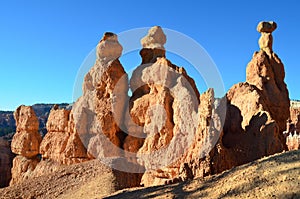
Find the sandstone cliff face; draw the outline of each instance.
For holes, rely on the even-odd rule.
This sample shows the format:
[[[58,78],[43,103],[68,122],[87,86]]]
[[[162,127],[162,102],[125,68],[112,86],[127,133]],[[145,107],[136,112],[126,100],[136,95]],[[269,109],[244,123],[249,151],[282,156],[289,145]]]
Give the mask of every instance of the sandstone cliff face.
[[[9,142],[4,140],[1,137],[0,140],[0,188],[8,186],[11,179],[11,172],[13,156],[12,151],[11,153]]]
[[[247,83],[240,83],[232,87],[227,94],[227,113],[222,135],[221,135],[220,139],[212,153],[213,160],[212,173],[218,173],[226,169],[252,161],[259,158],[283,151],[285,149],[285,145],[281,138],[281,133],[277,124],[272,118],[269,111],[268,103],[259,89],[252,85]]]
[[[251,62],[247,65],[246,80],[247,82],[255,86],[262,91],[262,93],[266,99],[269,109],[271,115],[277,123],[281,132],[283,132],[286,128],[286,121],[290,115],[289,104],[290,104],[288,92],[284,79],[285,72],[284,71],[284,67],[282,63],[275,53],[268,55],[265,51],[261,50],[254,54]]]
[[[47,124],[47,130],[48,132],[41,142],[40,151],[44,159],[50,159],[56,162],[63,164],[72,164],[82,162],[88,160],[87,152],[80,139],[78,135],[74,133],[69,133],[69,122],[70,110],[60,109],[53,108],[50,113]]]

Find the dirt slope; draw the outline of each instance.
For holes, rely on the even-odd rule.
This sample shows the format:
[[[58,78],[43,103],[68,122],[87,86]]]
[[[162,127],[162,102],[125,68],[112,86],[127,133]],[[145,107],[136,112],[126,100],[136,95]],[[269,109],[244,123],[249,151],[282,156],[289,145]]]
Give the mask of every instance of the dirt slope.
[[[153,187],[142,189],[134,189],[122,190],[107,198],[113,199],[116,198],[124,198],[128,199],[132,198],[281,198],[300,198],[300,150],[278,154],[265,158],[259,160],[224,172],[218,175],[212,176],[205,179],[197,179],[187,182],[177,184]]]
[[[169,185],[145,188],[140,188],[126,189],[116,192],[118,187],[113,185],[115,184],[113,175],[110,169],[102,165],[96,160],[66,167],[60,171],[50,175],[39,177],[21,184],[6,188],[0,189],[0,198],[98,198],[102,198],[106,196],[111,199],[116,198],[300,198],[300,151],[292,151],[271,156],[230,170],[217,175],[208,177],[204,179],[197,179],[187,182]]]
[[[98,160],[94,160],[78,164],[64,167],[60,170],[58,172],[24,181],[20,184],[1,189],[0,190],[0,198],[6,199],[21,198],[45,198],[49,199],[54,198],[94,198],[113,193],[117,190],[119,185],[116,182],[115,176],[111,170],[102,164]]]

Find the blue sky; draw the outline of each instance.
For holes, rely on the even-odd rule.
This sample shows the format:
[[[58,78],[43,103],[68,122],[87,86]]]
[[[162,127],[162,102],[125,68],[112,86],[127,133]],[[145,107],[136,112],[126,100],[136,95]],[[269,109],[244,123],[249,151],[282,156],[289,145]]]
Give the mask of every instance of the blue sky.
[[[77,1],[59,0],[37,1],[30,0],[22,1],[9,0],[0,2],[0,110],[13,110],[21,104],[72,102],[73,96],[73,88],[77,73],[84,59],[97,44],[104,32],[109,31],[118,33],[135,28],[148,27],[157,25],[180,32],[194,39],[206,50],[216,64],[223,79],[226,90],[236,83],[245,81],[245,74],[246,66],[253,54],[258,48],[257,42],[260,35],[256,30],[258,22],[264,20],[273,20],[277,22],[279,28],[273,33],[274,39],[274,50],[282,60],[285,65],[286,75],[285,79],[290,93],[290,98],[300,99],[299,79],[300,71],[299,61],[300,31],[299,25],[300,17],[299,11],[300,5],[298,0],[276,1],[267,0],[263,1],[254,0],[250,1],[154,1],[104,1]],[[139,63],[138,51],[135,56],[129,56],[124,61],[125,68],[132,68]],[[171,61],[180,66],[183,62],[171,56]]]

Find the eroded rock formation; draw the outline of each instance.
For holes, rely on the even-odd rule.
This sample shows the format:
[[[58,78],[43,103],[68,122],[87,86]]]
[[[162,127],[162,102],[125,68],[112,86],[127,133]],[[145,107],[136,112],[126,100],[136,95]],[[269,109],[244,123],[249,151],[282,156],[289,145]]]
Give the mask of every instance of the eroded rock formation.
[[[260,51],[254,53],[252,60],[248,64],[246,72],[246,82],[255,86],[261,91],[263,96],[267,99],[265,101],[267,104],[271,117],[275,120],[279,127],[279,131],[282,132],[286,129],[286,121],[290,115],[290,109],[289,111],[290,102],[287,87],[284,81],[285,75],[284,66],[278,56],[273,52],[272,45],[273,40],[272,36],[272,32],[276,29],[277,26],[275,22],[262,22],[258,24],[257,30],[262,33],[259,43],[260,47]]]
[[[130,117],[135,124],[142,128],[128,128],[129,135],[144,135],[142,142],[137,142],[142,138],[131,136],[126,137],[124,145],[128,147],[127,142],[135,142],[143,145],[134,147],[137,152],[138,162],[144,166],[147,170],[142,179],[142,184],[146,186],[166,183],[179,176],[182,161],[180,161],[181,157],[188,149],[191,145],[196,132],[198,121],[197,113],[199,102],[199,93],[192,78],[188,76],[184,68],[176,66],[166,59],[164,45],[166,38],[161,28],[156,26],[150,29],[147,35],[141,40],[143,48],[140,52],[142,59],[142,64],[135,69],[130,80],[130,87],[133,94],[130,100]]]
[[[283,132],[284,135],[286,139],[286,143],[289,150],[296,150],[300,149],[300,110],[299,105],[300,103],[296,101],[291,101],[290,114],[290,119],[287,120],[287,126],[286,131]]]
[[[234,85],[222,100],[215,100],[212,89],[199,97],[193,83],[185,73],[180,73],[178,68],[165,58],[164,48],[158,44],[161,54],[151,52],[151,47],[141,51],[143,64],[134,71],[130,84],[133,94],[130,113],[133,120],[143,127],[143,132],[147,135],[142,146],[138,151],[139,162],[145,166],[147,170],[142,179],[142,183],[146,186],[168,183],[186,179],[214,174],[268,155],[283,151],[286,147],[284,139],[281,132],[285,129],[285,122],[289,115],[289,102],[288,93],[284,79],[284,67],[277,55],[273,52],[272,45],[273,40],[271,32],[278,26],[273,22],[263,22],[258,25],[258,31],[262,33],[259,43],[261,50],[255,53],[247,67],[246,76],[246,82]],[[156,27],[155,31],[149,30],[150,38],[155,38],[154,33],[162,34]],[[191,132],[192,141],[187,142],[189,135],[184,132]],[[146,41],[153,41],[149,39],[142,39],[142,46]],[[169,155],[168,150],[173,152]],[[154,46],[153,51],[157,51]],[[152,154],[148,156],[143,154]],[[171,158],[173,162],[167,159]]]
[[[30,106],[26,106],[22,105],[22,106],[18,107],[14,113],[14,117],[16,122],[16,132],[14,136],[11,144],[11,148],[13,153],[17,154],[13,161],[12,174],[12,178],[10,184],[18,183],[29,177],[35,168],[39,161],[38,157],[39,151],[40,143],[42,139],[41,135],[38,133],[39,125],[38,119],[35,114],[34,110]]]
[[[124,156],[123,146],[126,135],[124,131],[126,128],[124,125],[124,114],[128,100],[128,80],[127,75],[123,67],[118,58],[122,55],[122,47],[119,43],[117,37],[114,33],[105,33],[102,39],[97,46],[97,58],[95,64],[85,76],[83,86],[83,95],[74,103],[73,108],[70,114],[70,133],[78,135],[86,148],[89,156],[100,160],[108,164],[114,169],[121,170],[131,176],[133,181],[126,183],[122,182],[124,186],[138,186],[141,174],[134,174],[138,173],[139,169],[131,169],[139,166],[135,164],[137,162],[130,163]],[[132,144],[134,142],[130,142],[130,146],[126,146],[134,151]]]
[[[79,135],[84,145],[92,156],[96,158],[103,158],[107,157],[120,156],[120,150],[122,141],[124,136],[122,131],[120,128],[122,121],[121,120],[127,95],[128,88],[127,75],[118,59],[121,56],[122,48],[117,39],[117,35],[110,33],[105,33],[103,38],[99,43],[97,47],[97,59],[95,64],[85,76],[83,86],[83,96],[78,99],[71,112],[71,122],[74,125],[69,127],[71,131]],[[117,82],[119,86],[116,87]]]
[[[18,108],[15,115],[17,122],[17,133],[14,138],[12,148],[15,153],[21,154],[14,159],[13,178],[11,183],[15,183],[30,176],[40,176],[43,170],[57,171],[60,164],[72,164],[96,158],[100,160],[111,168],[125,173],[132,180],[124,182],[118,178],[118,182],[124,187],[136,186],[140,183],[146,186],[165,184],[219,173],[225,170],[286,149],[285,141],[281,132],[286,128],[286,121],[290,115],[288,93],[284,79],[284,67],[281,61],[273,51],[272,46],[273,40],[272,33],[278,26],[273,22],[263,22],[258,25],[257,29],[262,35],[259,41],[260,51],[255,53],[247,66],[246,77],[246,82],[234,85],[227,93],[223,99],[216,99],[212,88],[200,95],[193,80],[182,67],[177,66],[167,59],[165,50],[166,36],[159,26],[152,27],[141,42],[143,48],[140,52],[142,63],[134,71],[129,83],[127,75],[119,59],[122,52],[122,47],[114,33],[105,33],[97,47],[97,58],[95,64],[85,76],[83,86],[83,95],[75,102],[71,111],[55,108],[51,110],[47,125],[48,134],[44,138],[40,146],[41,138],[36,135],[38,124],[31,109],[26,107]],[[147,169],[142,177],[136,172],[143,172],[143,168]],[[39,151],[43,157],[41,162],[37,157]],[[128,96],[129,86],[131,90],[132,96]]]
[[[219,141],[214,149],[210,154],[213,158],[212,173],[217,173],[229,168],[249,162],[264,156],[267,156],[285,150],[286,146],[282,132],[286,126],[285,122],[289,116],[289,103],[288,91],[284,79],[285,74],[283,65],[279,58],[272,50],[272,37],[271,33],[277,28],[276,23],[272,22],[261,22],[256,29],[263,34],[259,42],[261,48],[259,52],[255,52],[252,59],[247,66],[246,75],[246,82],[234,85],[227,93],[226,97],[227,101],[227,112],[224,127]]]
[[[41,142],[40,151],[41,154],[44,159],[50,159],[56,162],[64,164],[72,164],[81,162],[89,160],[86,150],[81,141],[79,137],[76,133],[69,133],[69,122],[70,110],[61,109],[53,108],[50,113],[47,124],[47,130],[48,132]]]
[[[34,157],[39,153],[39,149],[40,143],[42,139],[40,134],[38,133],[39,123],[34,111],[31,106],[25,106],[21,105],[23,106],[18,107],[14,114],[14,115],[16,122],[16,131],[17,131],[13,138],[11,145],[12,152],[16,154],[24,156],[29,158]]]

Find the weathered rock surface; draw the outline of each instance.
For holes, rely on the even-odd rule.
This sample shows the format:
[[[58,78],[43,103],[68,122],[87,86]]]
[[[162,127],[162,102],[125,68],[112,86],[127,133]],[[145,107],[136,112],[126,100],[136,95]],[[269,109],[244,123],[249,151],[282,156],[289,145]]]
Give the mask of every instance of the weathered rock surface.
[[[38,122],[33,109],[29,106],[21,106],[15,111],[15,116],[17,123],[17,130],[21,130],[14,135],[12,143],[12,149],[14,153],[21,154],[15,158],[14,157],[13,163],[11,185],[22,182],[27,179],[43,175],[47,173],[53,172],[60,168],[62,163],[67,165],[81,162],[89,160],[86,150],[77,134],[73,133],[69,133],[69,118],[70,110],[60,109],[56,106],[51,110],[47,124],[47,130],[48,132],[41,142],[41,137],[38,132]],[[42,154],[43,161],[36,155]]]
[[[69,133],[69,122],[70,110],[61,109],[57,109],[53,108],[50,113],[47,124],[47,130],[48,132],[41,142],[40,151],[42,157],[46,159],[50,159],[56,162],[64,164],[72,164],[81,162],[89,160],[87,152],[80,139],[78,135],[74,133]]]
[[[259,89],[253,85],[246,83],[241,83],[233,86],[227,93],[227,113],[222,135],[219,141],[211,154],[213,160],[212,173],[218,173],[235,166],[247,163],[256,159],[283,151],[285,148],[285,144],[282,140],[282,135],[276,122],[271,116],[269,110],[268,102]]]
[[[257,27],[257,31],[261,33],[261,38],[260,36],[259,43],[260,49],[264,51],[268,54],[271,55],[273,50],[272,47],[273,43],[273,39],[272,32],[277,28],[277,24],[276,23],[271,21],[272,22],[260,22]]]
[[[39,152],[39,148],[41,140],[42,140],[41,136],[38,132],[39,125],[38,120],[31,106],[25,106],[21,105],[23,106],[18,107],[14,114],[14,115],[16,122],[16,129],[17,131],[13,138],[11,145],[12,152],[23,156],[28,158],[36,156]]]
[[[252,161],[259,158],[277,153],[286,149],[285,141],[282,133],[286,126],[285,122],[289,116],[289,103],[288,91],[284,82],[285,73],[283,64],[278,57],[272,50],[272,46],[268,46],[267,50],[261,46],[261,50],[255,53],[246,70],[246,82],[234,85],[227,93],[226,97],[227,101],[227,112],[224,127],[220,139],[215,148],[211,151],[210,156],[212,158],[211,165],[212,174],[221,172],[226,169]],[[258,27],[259,32],[271,34],[272,31],[276,29],[276,23],[267,23],[261,22]]]
[[[11,179],[11,171],[13,158],[14,156],[10,148],[9,142],[4,140],[1,137],[0,140],[0,188],[8,186]]]
[[[28,106],[24,106],[22,105],[15,111],[14,116],[16,121],[17,131],[13,138],[11,145],[12,152],[23,156],[28,158],[36,156],[39,152],[40,142],[42,141],[42,137],[41,136],[38,132],[39,127],[39,123],[37,118],[32,107]]]
[[[286,143],[289,151],[290,150],[299,150],[300,148],[300,134],[295,132],[291,133],[286,137]]]
[[[224,124],[223,131],[218,142],[214,148],[209,154],[211,174],[218,173],[238,165],[244,164],[259,158],[277,153],[286,149],[286,145],[282,133],[286,126],[285,122],[289,116],[289,103],[288,91],[284,79],[285,74],[283,65],[279,58],[272,50],[272,44],[270,40],[267,47],[260,45],[261,50],[255,53],[252,59],[247,66],[246,75],[246,82],[234,85],[227,93],[226,97],[227,103],[227,110],[226,119]],[[269,34],[277,28],[275,23],[265,23],[263,22],[258,25],[258,31],[264,33]]]
[[[291,101],[290,114],[290,118],[291,119],[287,120],[287,126],[286,131],[283,132],[284,135],[286,139],[286,144],[289,150],[296,150],[300,149],[300,110],[299,105],[300,103],[296,101]]]
[[[16,131],[16,123],[14,117],[14,111],[0,111],[0,137],[4,137],[4,139],[8,140],[12,140],[13,135]],[[35,112],[36,116],[38,117],[39,125],[39,133],[43,136],[47,133],[46,126],[47,121],[50,111],[54,104],[36,104],[32,105],[32,107]],[[62,108],[70,109],[72,105],[66,103],[62,103],[57,105]]]
[[[151,28],[150,28],[147,35],[143,38],[141,39],[141,43],[143,48],[158,49],[164,49],[164,45],[166,42],[166,36],[163,31],[161,27],[159,26],[155,26]]]
[[[12,178],[10,182],[10,186],[11,185],[17,184],[25,180],[34,177],[32,176],[34,171],[34,170],[39,162],[40,160],[36,157],[29,158],[19,155],[13,159],[12,175]]]
[[[40,151],[43,159],[40,163],[36,156],[38,152],[28,154],[24,152],[33,151],[28,144],[14,149],[20,155],[15,158],[14,162],[12,183],[20,182],[30,176],[40,176],[43,169],[57,171],[64,164],[71,164],[97,158],[111,168],[116,169],[131,177],[130,181],[126,177],[115,180],[125,187],[135,186],[140,183],[146,186],[165,184],[215,174],[250,161],[282,151],[286,148],[285,141],[282,133],[286,128],[286,121],[290,114],[288,93],[284,79],[284,67],[281,61],[272,49],[272,33],[277,27],[276,23],[268,22],[263,22],[258,25],[258,30],[262,35],[259,41],[260,51],[255,53],[247,67],[246,76],[246,82],[234,85],[227,93],[223,99],[215,99],[213,88],[200,95],[193,80],[184,69],[173,64],[166,58],[164,46],[166,38],[161,28],[157,26],[150,29],[147,35],[141,40],[143,48],[140,52],[142,59],[142,64],[135,69],[129,83],[132,95],[128,98],[128,81],[126,72],[118,59],[122,52],[122,47],[119,43],[116,34],[106,32],[97,47],[97,58],[95,64],[85,76],[83,86],[83,95],[75,102],[71,111],[55,108],[51,111],[47,125],[48,132],[41,144]],[[18,112],[17,117],[30,119],[21,119],[17,128],[20,132],[36,132],[36,125],[32,117],[25,117]],[[33,115],[30,110],[25,110],[24,115]],[[142,172],[146,169],[142,177],[136,172]],[[16,140],[20,140],[17,135]]]
[[[30,106],[25,106],[23,105],[18,107],[14,113],[14,115],[16,122],[16,129],[17,131],[13,138],[11,145],[12,152],[18,154],[13,161],[13,166],[11,171],[12,173],[12,178],[10,182],[10,185],[18,183],[30,177],[35,168],[39,161],[37,157],[39,153],[39,149],[42,138],[40,134],[38,133],[39,125],[38,119],[32,107]]]
[[[265,46],[260,45],[261,51],[254,53],[252,60],[248,64],[246,72],[246,81],[261,90],[267,104],[269,111],[270,115],[276,122],[279,128],[279,131],[282,132],[286,130],[286,122],[290,115],[290,103],[288,90],[286,85],[284,81],[285,75],[284,66],[278,56],[273,52],[272,48],[272,44],[269,41],[270,45],[267,49]],[[258,31],[262,33],[262,38],[264,34],[271,34],[277,27],[276,22],[261,22],[258,26]],[[281,138],[283,141],[285,139]]]
[[[263,96],[266,98],[266,102],[269,109],[270,114],[277,123],[281,132],[283,132],[286,128],[286,121],[290,115],[290,111],[289,109],[290,103],[288,91],[286,85],[284,81],[285,74],[284,67],[278,56],[274,53],[270,56],[262,50],[258,51],[260,52],[256,52],[247,67],[246,76],[246,81],[250,84],[254,85],[261,91]]]
[[[184,69],[174,65],[170,61],[165,58],[165,51],[163,45],[166,41],[165,36],[160,27],[152,27],[147,35],[141,41],[143,48],[140,53],[142,57],[142,64],[135,69],[130,80],[130,87],[133,95],[130,99],[130,116],[133,122],[142,128],[127,128],[130,135],[143,135],[145,139],[140,147],[139,137],[127,136],[125,140],[124,146],[128,146],[129,142],[138,143],[133,149],[137,152],[138,162],[144,166],[147,170],[142,179],[141,183],[146,186],[164,183],[178,175],[180,164],[173,165],[182,155],[191,143],[197,127],[197,112],[199,101],[199,93],[196,87],[193,79],[189,77]],[[170,164],[172,168],[168,167],[163,171],[162,169]]]
[[[73,125],[70,130],[79,135],[84,145],[92,156],[96,158],[101,158],[120,155],[121,142],[123,138],[123,134],[119,126],[121,126],[123,112],[128,90],[127,76],[118,58],[121,54],[122,48],[117,39],[116,35],[112,33],[105,33],[103,38],[98,45],[97,50],[97,59],[95,64],[85,76],[83,86],[83,96],[78,99],[71,112],[71,122]]]
[[[213,173],[212,168],[213,161],[211,160],[210,153],[219,139],[220,135],[223,125],[222,120],[224,120],[225,114],[224,104],[216,99],[215,98],[213,89],[209,89],[209,90],[200,95],[200,104],[198,108],[198,124],[196,134],[192,144],[185,155],[180,161],[179,180],[184,180],[191,179],[197,177],[204,177],[208,175]]]
[[[263,21],[259,23],[257,27],[257,31],[261,33],[265,32],[266,33],[271,33],[277,28],[277,24],[273,21],[267,22]]]
[[[86,148],[89,157],[96,158],[104,162],[109,162],[114,158],[119,159],[110,164],[112,168],[121,170],[125,172],[129,172],[133,170],[138,173],[140,165],[133,165],[136,161],[131,162],[124,157],[123,146],[129,151],[135,151],[133,144],[141,143],[140,140],[129,141],[124,145],[126,135],[124,131],[126,130],[124,123],[124,115],[126,108],[125,106],[128,101],[128,80],[127,75],[122,65],[118,59],[121,56],[122,48],[117,39],[117,35],[110,33],[105,33],[102,39],[97,46],[97,58],[95,64],[85,76],[83,86],[83,95],[74,103],[73,108],[70,114],[70,120],[69,127],[72,134],[78,136]],[[131,175],[135,185],[140,183],[141,174],[133,174]],[[119,181],[125,186],[131,186],[131,182]],[[131,169],[137,166],[137,169]]]
[[[284,66],[272,49],[272,37],[271,32],[276,29],[276,23],[262,23],[257,28],[263,35],[261,40],[266,40],[266,46],[260,41],[260,51],[255,53],[247,67],[246,76],[247,82],[234,85],[228,92],[223,100],[216,104],[212,90],[201,95],[199,104],[199,98],[190,91],[196,90],[189,78],[180,74],[178,69],[162,56],[158,56],[154,59],[147,59],[150,63],[144,63],[135,70],[130,81],[130,86],[133,92],[130,114],[135,122],[144,127],[143,131],[147,136],[138,153],[139,162],[144,165],[147,171],[142,178],[142,182],[145,186],[163,184],[218,173],[231,168],[254,160],[259,158],[283,151],[286,147],[282,132],[286,126],[285,122],[289,116],[289,102],[288,93],[284,79]],[[156,102],[161,109],[147,113],[153,103],[152,100]],[[173,162],[168,162],[168,158],[172,158]],[[152,124],[149,129],[147,121]],[[168,150],[172,150],[172,154],[168,154]],[[164,125],[158,122],[164,120]],[[169,72],[172,68],[176,72]],[[161,84],[165,89],[160,89]],[[185,84],[181,80],[185,78]],[[192,141],[188,141],[190,135]],[[186,132],[191,132],[189,136]],[[143,154],[152,154],[148,156]]]

